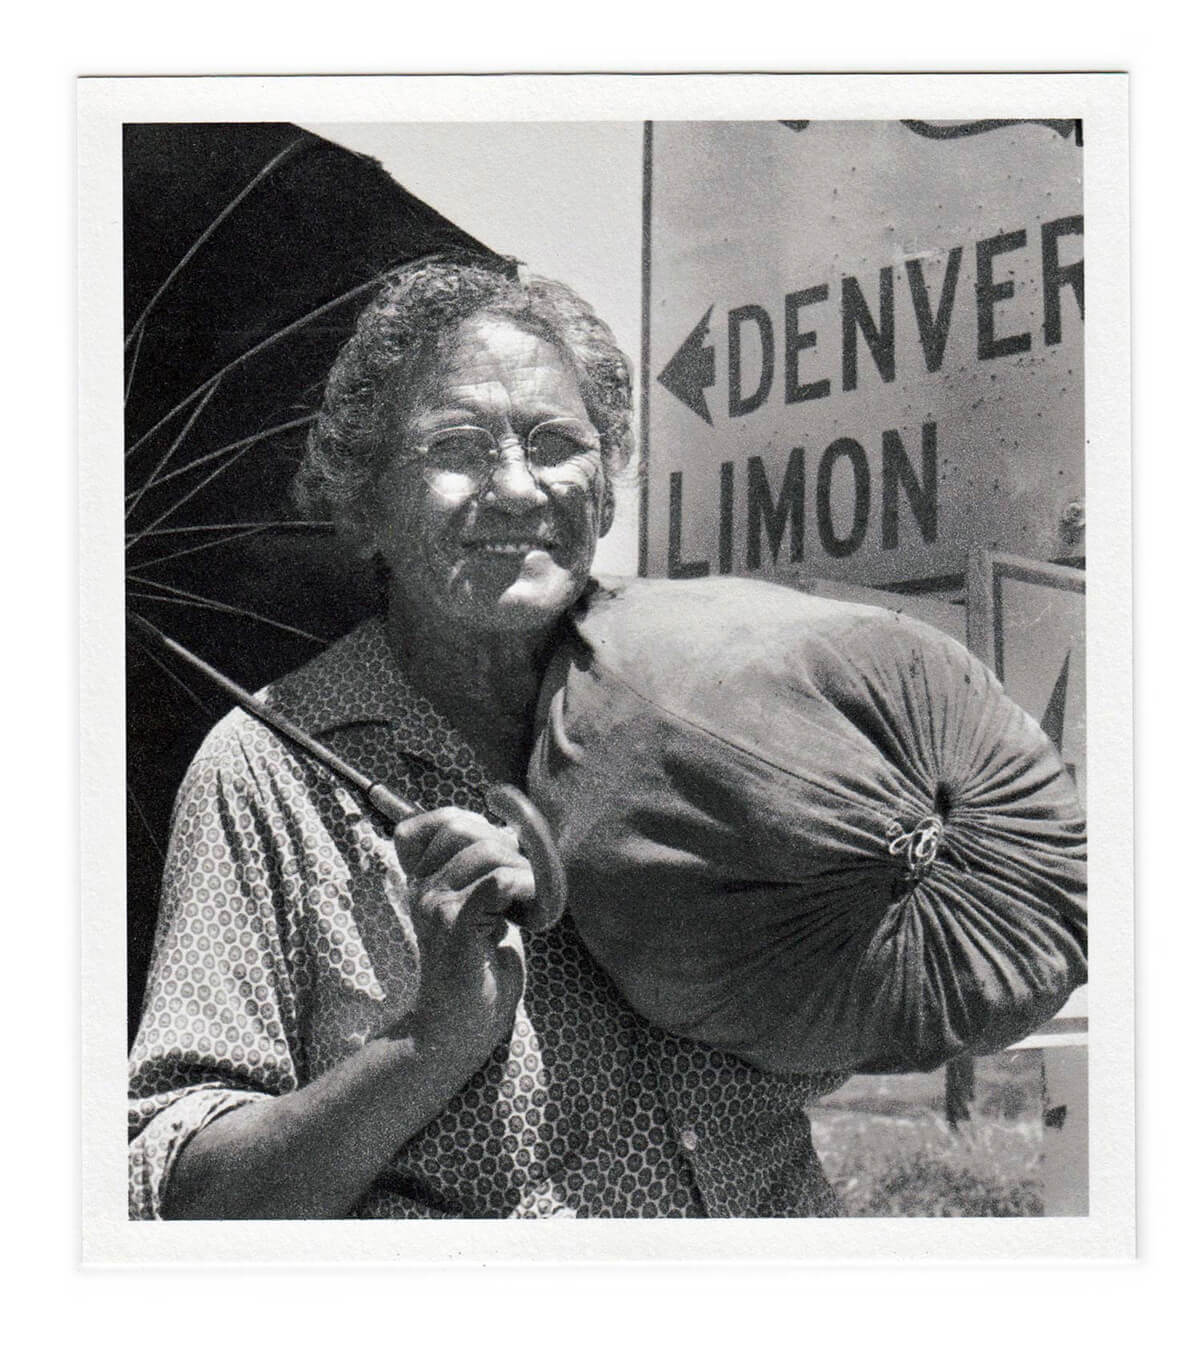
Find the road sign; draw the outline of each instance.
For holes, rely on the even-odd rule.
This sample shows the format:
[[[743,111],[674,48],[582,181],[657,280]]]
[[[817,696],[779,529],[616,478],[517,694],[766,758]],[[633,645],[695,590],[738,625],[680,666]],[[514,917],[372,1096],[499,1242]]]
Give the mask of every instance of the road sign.
[[[679,576],[726,573],[884,584],[965,573],[968,550],[985,546],[1044,560],[1064,555],[1076,539],[1083,498],[1083,275],[1082,150],[1076,121],[1008,122],[837,122],[655,123],[647,131],[645,245],[643,572]]]

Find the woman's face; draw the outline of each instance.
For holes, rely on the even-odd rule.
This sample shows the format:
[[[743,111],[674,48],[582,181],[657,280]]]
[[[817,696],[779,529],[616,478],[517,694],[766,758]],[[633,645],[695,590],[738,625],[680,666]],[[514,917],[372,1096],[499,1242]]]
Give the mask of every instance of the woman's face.
[[[557,348],[500,316],[478,315],[462,323],[440,356],[430,361],[405,393],[397,423],[395,459],[379,479],[369,510],[369,543],[390,566],[392,603],[409,619],[443,621],[448,618],[478,630],[533,632],[551,625],[576,600],[587,581],[597,541],[608,526],[604,468],[597,434],[590,422],[573,372]],[[530,432],[552,420],[559,426],[542,431],[529,448]],[[466,426],[491,436],[458,433]],[[493,441],[497,452],[485,455]]]

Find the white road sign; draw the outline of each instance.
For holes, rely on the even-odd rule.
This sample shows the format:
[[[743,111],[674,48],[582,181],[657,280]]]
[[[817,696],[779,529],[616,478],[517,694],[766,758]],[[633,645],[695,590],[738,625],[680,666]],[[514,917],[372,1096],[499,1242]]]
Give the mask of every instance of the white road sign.
[[[644,572],[679,576],[730,573],[885,584],[964,574],[968,548],[985,546],[1044,560],[1064,555],[1078,535],[1084,482],[1082,147],[1078,122],[1049,120],[1011,123],[840,122],[656,123],[648,130],[645,220],[645,476],[640,560]]]

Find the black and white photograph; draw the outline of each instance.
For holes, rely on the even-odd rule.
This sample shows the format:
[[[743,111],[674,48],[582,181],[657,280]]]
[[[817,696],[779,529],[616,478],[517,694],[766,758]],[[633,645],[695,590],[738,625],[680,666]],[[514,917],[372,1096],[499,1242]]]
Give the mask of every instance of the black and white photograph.
[[[1128,673],[1128,239],[1124,76],[762,76],[80,81],[81,254],[81,557],[84,573],[84,850],[84,1249],[96,1263],[871,1257],[1127,1256],[1133,1241],[1132,878],[1124,689]]]

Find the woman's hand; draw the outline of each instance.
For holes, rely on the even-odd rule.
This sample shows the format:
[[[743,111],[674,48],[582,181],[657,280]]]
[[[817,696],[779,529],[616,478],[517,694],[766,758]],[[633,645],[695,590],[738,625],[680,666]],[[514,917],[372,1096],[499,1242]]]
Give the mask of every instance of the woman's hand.
[[[529,863],[519,850],[515,835],[507,828],[497,828],[481,815],[457,808],[444,808],[410,818],[398,825],[393,833],[398,856],[409,882],[410,911],[418,946],[420,984],[416,1005],[399,1030],[411,1035],[419,1053],[432,1055],[441,1069],[458,1074],[464,1083],[509,1034],[524,984],[524,960],[520,938],[510,921],[534,904],[534,877]]]

